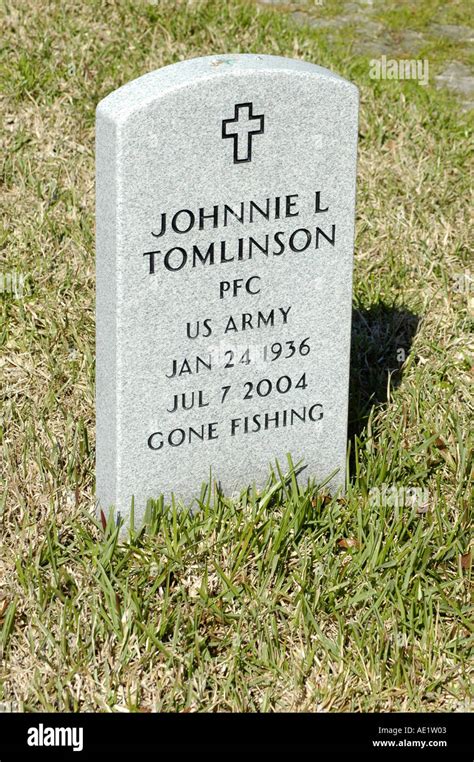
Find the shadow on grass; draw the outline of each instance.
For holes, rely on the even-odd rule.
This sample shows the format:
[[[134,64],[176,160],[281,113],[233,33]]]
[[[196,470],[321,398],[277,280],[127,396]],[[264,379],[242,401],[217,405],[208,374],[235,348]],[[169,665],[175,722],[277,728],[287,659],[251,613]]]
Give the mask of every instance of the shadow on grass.
[[[354,309],[352,317],[352,333],[348,436],[350,440],[361,435],[373,407],[383,405],[387,400],[387,384],[391,375],[391,387],[396,388],[400,383],[403,375],[401,368],[411,349],[412,343],[418,327],[419,319],[414,313],[380,302],[368,309]]]

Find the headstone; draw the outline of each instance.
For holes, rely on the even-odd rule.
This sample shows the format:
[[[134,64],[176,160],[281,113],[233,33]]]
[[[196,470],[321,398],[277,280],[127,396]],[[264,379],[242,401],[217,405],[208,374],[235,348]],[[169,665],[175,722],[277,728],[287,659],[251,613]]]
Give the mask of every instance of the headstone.
[[[302,476],[322,481],[336,471],[329,485],[333,491],[345,483],[358,104],[358,88],[329,71],[306,62],[264,55],[219,55],[185,61],[142,76],[102,99],[97,110],[97,497],[104,511],[113,506],[126,520],[134,497],[135,517],[142,517],[148,499],[164,494],[189,504],[211,475],[228,495],[254,483],[262,487],[276,458],[284,466],[287,453],[307,464]]]

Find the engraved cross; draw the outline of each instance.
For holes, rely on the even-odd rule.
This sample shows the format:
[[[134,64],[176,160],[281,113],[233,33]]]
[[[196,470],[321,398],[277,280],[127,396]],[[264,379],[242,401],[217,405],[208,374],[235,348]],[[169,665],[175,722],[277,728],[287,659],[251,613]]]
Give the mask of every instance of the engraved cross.
[[[250,162],[252,159],[252,139],[253,135],[264,134],[264,115],[253,115],[253,104],[250,102],[244,103],[236,104],[234,108],[234,117],[222,121],[222,139],[233,138],[233,159],[234,163],[239,163]]]

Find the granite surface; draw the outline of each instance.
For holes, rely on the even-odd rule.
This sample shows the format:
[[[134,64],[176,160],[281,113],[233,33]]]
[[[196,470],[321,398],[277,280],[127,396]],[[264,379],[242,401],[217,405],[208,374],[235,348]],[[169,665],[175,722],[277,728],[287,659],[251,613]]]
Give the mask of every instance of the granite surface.
[[[300,478],[322,480],[335,472],[330,485],[334,490],[344,484],[348,396],[358,104],[358,88],[329,71],[306,62],[270,56],[226,54],[185,61],[145,75],[110,94],[97,107],[97,497],[104,511],[113,506],[126,520],[133,496],[136,518],[142,517],[148,499],[172,493],[189,505],[211,473],[229,495],[252,483],[263,486],[275,457],[285,466],[287,452],[307,465]]]

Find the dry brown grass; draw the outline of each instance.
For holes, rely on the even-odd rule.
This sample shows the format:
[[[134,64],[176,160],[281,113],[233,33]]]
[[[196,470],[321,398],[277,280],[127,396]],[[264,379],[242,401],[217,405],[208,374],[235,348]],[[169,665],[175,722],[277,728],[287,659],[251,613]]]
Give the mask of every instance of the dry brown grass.
[[[5,477],[0,578],[3,590],[3,701],[19,701],[24,708],[57,710],[126,708],[232,710],[453,710],[467,706],[469,687],[468,514],[472,472],[472,280],[470,252],[468,115],[460,114],[450,97],[410,82],[372,82],[365,59],[348,57],[347,47],[327,46],[323,35],[237,2],[66,3],[6,3],[6,51],[3,58],[4,89],[2,271],[25,276],[23,295],[2,294],[2,473]],[[93,119],[96,102],[112,89],[146,71],[181,58],[231,50],[297,55],[334,69],[359,83],[362,95],[352,385],[352,474],[346,502],[326,504],[310,491],[282,487],[264,513],[258,511],[259,499],[249,496],[247,508],[218,499],[201,526],[183,516],[179,538],[160,526],[124,545],[110,526],[105,534],[93,523],[94,359]],[[428,509],[398,518],[392,506],[371,507],[369,489],[385,484],[428,489]],[[280,525],[286,519],[290,530],[275,551]],[[248,536],[249,544],[238,563],[234,554]],[[337,544],[341,538],[358,538],[347,550]],[[399,348],[407,351],[404,364],[396,356]]]

